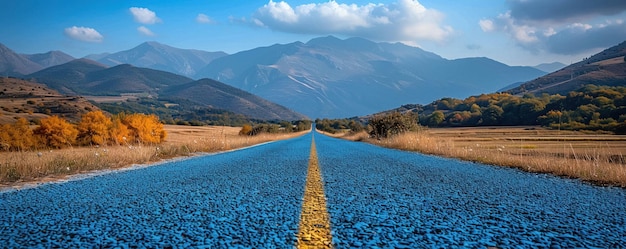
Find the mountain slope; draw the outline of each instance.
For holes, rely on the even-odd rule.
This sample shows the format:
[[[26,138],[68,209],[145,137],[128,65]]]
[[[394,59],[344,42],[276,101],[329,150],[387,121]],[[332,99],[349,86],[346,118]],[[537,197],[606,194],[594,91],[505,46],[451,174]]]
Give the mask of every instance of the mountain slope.
[[[43,67],[23,56],[16,53],[7,47],[0,43],[0,75],[5,76],[19,76],[32,73],[36,71],[41,70]]]
[[[66,63],[71,61],[75,59],[75,58],[71,56],[60,51],[51,51],[46,53],[34,54],[29,55],[27,54],[23,54],[21,55],[33,62],[37,63],[39,65],[43,68],[46,68]]]
[[[179,103],[183,106],[190,107],[183,112],[194,112],[194,108],[215,109],[220,109],[262,120],[293,120],[306,119],[306,117],[276,104],[231,86],[215,81],[207,79],[195,81],[186,77],[158,70],[137,67],[127,64],[118,65],[110,68],[97,62],[86,59],[78,59],[68,63],[48,68],[27,76],[45,84],[66,94],[75,95],[103,95],[116,96],[130,94],[151,99],[165,99],[174,104]]]
[[[48,85],[64,93],[71,94],[94,95],[116,95],[130,93],[156,95],[159,89],[169,86],[177,85],[193,81],[183,76],[161,71],[145,68],[136,67],[126,64],[108,68],[103,65],[93,61],[85,59],[79,59],[68,63],[48,68],[27,76]]]
[[[198,77],[213,78],[293,109],[310,117],[342,117],[362,115],[394,107],[406,103],[427,102],[443,96],[460,97],[494,91],[510,83],[529,80],[545,74],[539,70],[528,67],[511,67],[486,58],[472,58],[453,60],[447,60],[433,53],[398,43],[376,43],[362,38],[352,38],[343,40],[331,36],[314,39],[306,43],[297,42],[253,49],[216,59],[199,73]]]
[[[47,68],[28,75],[29,78],[32,78],[41,83],[43,83],[55,89],[64,94],[75,94],[78,92],[83,92],[81,89],[83,88],[82,84],[84,83],[88,74],[97,71],[108,68],[106,66],[91,60],[83,59],[77,59],[67,63]]]
[[[544,76],[534,79],[508,91],[513,94],[524,94],[528,93],[537,94],[546,93],[553,94],[557,93],[562,94],[566,94],[570,91],[576,90],[584,85],[589,84],[613,86],[622,86],[626,85],[626,62],[624,56],[626,56],[626,41],[607,49],[582,61],[576,63]]]
[[[307,119],[306,116],[296,113],[284,107],[268,101],[257,96],[217,81],[209,79],[203,79],[196,81],[181,85],[168,87],[162,91],[162,96],[172,98],[181,98],[203,104],[213,108],[228,110],[238,110],[238,112],[252,118],[266,120],[298,120]]]
[[[97,61],[109,66],[114,66],[122,64],[130,64],[138,67],[142,67],[165,71],[190,77],[194,76],[200,68],[202,68],[215,59],[227,55],[225,52],[209,52],[198,50],[176,48],[155,42],[145,42],[132,49],[111,54],[87,56],[90,58],[97,58]]]

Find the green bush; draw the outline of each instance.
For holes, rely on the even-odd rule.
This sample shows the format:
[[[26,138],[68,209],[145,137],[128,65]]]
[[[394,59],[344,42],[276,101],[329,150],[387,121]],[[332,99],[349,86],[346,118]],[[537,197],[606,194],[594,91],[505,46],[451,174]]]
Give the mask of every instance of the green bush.
[[[417,115],[410,113],[403,114],[398,112],[394,112],[389,114],[375,116],[369,119],[368,125],[370,129],[370,136],[374,137],[378,139],[385,138],[408,131],[417,129]]]

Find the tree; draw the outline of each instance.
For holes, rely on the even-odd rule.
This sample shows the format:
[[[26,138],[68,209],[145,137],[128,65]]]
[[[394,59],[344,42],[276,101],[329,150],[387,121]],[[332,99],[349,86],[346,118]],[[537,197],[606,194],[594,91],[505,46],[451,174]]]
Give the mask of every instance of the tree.
[[[430,115],[428,116],[427,121],[427,125],[430,127],[436,127],[443,123],[443,122],[445,119],[443,112],[439,111],[435,111]]]
[[[0,125],[0,150],[24,150],[32,148],[36,143],[35,138],[27,120],[23,118],[19,118],[16,122],[12,124],[8,124]]]
[[[84,114],[78,126],[78,140],[80,143],[85,145],[92,144],[102,145],[107,143],[111,135],[112,122],[111,119],[104,115],[103,111],[94,111]]]
[[[122,121],[122,117],[119,115],[112,119],[112,125],[110,131],[110,136],[109,136],[112,141],[117,144],[123,144],[131,142],[132,141],[129,141],[131,134],[129,129],[127,125],[125,125]]]
[[[417,128],[417,119],[416,115],[409,113],[404,113],[394,112],[389,114],[383,115],[378,115],[373,117],[369,119],[368,125],[370,128],[370,136],[378,138],[385,138],[408,131],[413,130]]]
[[[503,109],[496,105],[489,105],[482,113],[482,124],[485,125],[500,125],[500,121],[502,118],[502,114],[504,113]]]
[[[34,130],[33,132],[41,137],[45,145],[55,148],[62,148],[68,146],[70,146],[75,143],[78,134],[78,130],[74,126],[63,119],[57,116],[51,116],[51,117],[40,120],[41,123],[39,127]]]
[[[127,124],[131,136],[135,142],[150,143],[160,143],[165,140],[166,135],[166,131],[165,131],[162,123],[160,123],[159,118],[153,114],[149,115],[141,114],[131,114],[124,117],[123,122],[126,126]]]

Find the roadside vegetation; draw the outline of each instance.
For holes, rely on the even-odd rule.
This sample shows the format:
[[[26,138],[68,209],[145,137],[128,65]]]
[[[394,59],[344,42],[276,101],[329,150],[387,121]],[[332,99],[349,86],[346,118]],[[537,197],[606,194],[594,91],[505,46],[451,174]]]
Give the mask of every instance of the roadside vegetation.
[[[307,121],[293,122],[298,125],[292,125],[289,121],[287,128],[272,124],[256,125],[255,127],[278,127],[271,131],[257,128],[255,133],[244,136],[240,135],[241,127],[192,126],[164,125],[156,115],[118,113],[117,115],[110,116],[100,111],[92,111],[82,116],[80,122],[72,123],[57,116],[53,116],[39,120],[34,125],[21,117],[13,123],[0,125],[0,186],[17,182],[41,181],[94,170],[112,169],[152,162],[175,157],[193,155],[199,153],[224,151],[301,135],[301,131],[310,129],[310,120],[308,126],[303,126]]]
[[[315,128],[332,136],[358,141],[362,141],[385,147],[420,152],[488,164],[518,168],[527,172],[546,173],[578,179],[603,185],[626,186],[626,137],[618,134],[624,134],[626,125],[626,87],[608,87],[586,86],[579,91],[571,92],[566,96],[554,95],[544,95],[539,98],[530,96],[518,97],[507,94],[493,94],[476,96],[461,100],[447,98],[436,101],[427,106],[405,106],[399,110],[387,112],[371,116],[365,123],[355,130],[350,129],[349,122],[359,123],[359,119],[319,120]]]
[[[538,125],[554,129],[569,130],[609,131],[619,134],[626,134],[626,87],[620,86],[616,87],[588,85],[564,96],[557,94],[552,95],[544,94],[540,96],[526,95],[520,97],[506,93],[483,94],[478,96],[472,96],[465,99],[443,98],[425,106],[419,105],[406,105],[395,110],[401,112],[412,112],[419,113],[419,121],[422,126],[435,127],[462,127],[485,126]]]

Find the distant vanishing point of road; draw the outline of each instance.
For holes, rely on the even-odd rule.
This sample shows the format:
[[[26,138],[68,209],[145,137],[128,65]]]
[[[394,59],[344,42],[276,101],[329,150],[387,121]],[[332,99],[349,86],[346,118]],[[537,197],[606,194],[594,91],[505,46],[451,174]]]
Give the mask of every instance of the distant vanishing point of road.
[[[196,157],[134,170],[115,172],[79,180],[47,184],[28,189],[0,192],[0,248],[284,248],[305,247],[311,243],[320,248],[626,248],[626,189],[594,186],[577,181],[516,170],[381,148],[367,144],[336,139],[313,132],[301,137],[230,152]],[[307,216],[313,216],[307,225],[302,225]]]

